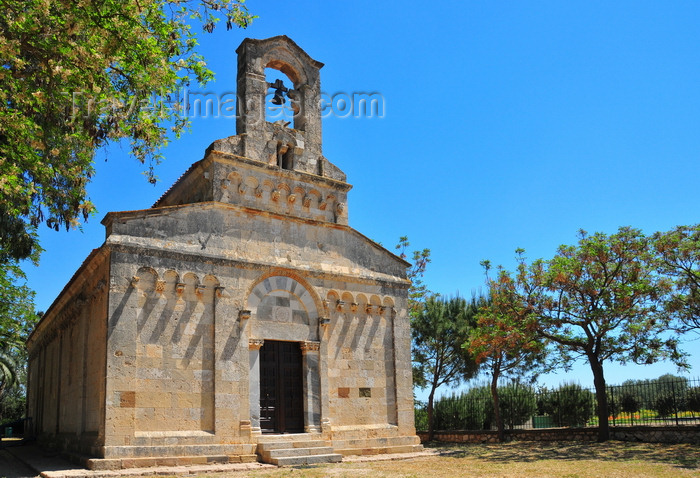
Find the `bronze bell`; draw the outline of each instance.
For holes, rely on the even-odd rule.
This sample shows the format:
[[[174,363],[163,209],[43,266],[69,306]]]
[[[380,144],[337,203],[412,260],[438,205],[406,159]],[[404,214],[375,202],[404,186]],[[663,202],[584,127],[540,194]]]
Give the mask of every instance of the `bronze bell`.
[[[274,105],[283,105],[286,101],[283,95],[283,90],[279,89],[277,89],[274,94],[273,98],[270,102]]]

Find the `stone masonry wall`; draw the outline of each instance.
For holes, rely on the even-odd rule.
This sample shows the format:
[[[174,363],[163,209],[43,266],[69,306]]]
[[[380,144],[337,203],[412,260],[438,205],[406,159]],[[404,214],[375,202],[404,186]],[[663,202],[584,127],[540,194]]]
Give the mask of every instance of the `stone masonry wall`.
[[[108,267],[99,255],[92,255],[81,268],[83,273],[64,296],[47,311],[45,318],[30,339],[28,344],[29,356],[28,416],[30,420],[28,435],[49,446],[91,454],[97,453],[104,440],[104,382],[105,378],[106,290]]]
[[[611,427],[611,439],[623,441],[658,443],[685,443],[700,444],[700,426],[681,426],[677,427],[667,426],[632,426],[630,427]],[[506,430],[506,441],[597,441],[598,428],[591,427],[589,428],[570,428],[526,430]],[[453,443],[494,443],[498,441],[496,431],[437,431],[434,436],[435,441]],[[427,432],[419,432],[418,435],[423,442],[427,440]]]

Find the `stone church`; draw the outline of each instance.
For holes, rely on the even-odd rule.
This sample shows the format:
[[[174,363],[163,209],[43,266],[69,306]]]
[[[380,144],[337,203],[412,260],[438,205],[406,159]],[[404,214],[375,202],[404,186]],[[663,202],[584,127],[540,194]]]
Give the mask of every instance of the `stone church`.
[[[28,434],[47,446],[83,457],[85,466],[96,469],[191,463],[261,461],[282,464],[340,461],[343,455],[413,451],[421,448],[414,429],[409,318],[407,314],[407,263],[349,226],[346,175],[322,154],[319,63],[284,35],[264,40],[245,39],[238,49],[236,135],[215,141],[163,196],[149,209],[109,213],[102,221],[107,231],[104,244],[91,252],[29,337]],[[276,104],[288,101],[294,109],[293,124],[265,121],[266,95],[274,88]],[[266,81],[265,68],[280,70],[292,85]]]

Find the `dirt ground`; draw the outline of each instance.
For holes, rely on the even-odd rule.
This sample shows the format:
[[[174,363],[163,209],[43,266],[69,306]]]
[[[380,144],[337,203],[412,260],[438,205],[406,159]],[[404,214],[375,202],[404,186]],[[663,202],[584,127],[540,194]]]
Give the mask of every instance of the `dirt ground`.
[[[430,445],[422,456],[405,456],[348,457],[343,463],[326,465],[279,468],[259,464],[255,469],[235,467],[213,473],[214,468],[197,469],[190,467],[147,469],[133,469],[107,473],[59,466],[54,471],[37,459],[42,457],[40,450],[28,448],[23,459],[34,464],[35,470],[47,471],[46,477],[76,478],[131,477],[160,475],[180,478],[269,477],[350,478],[373,477],[616,477],[700,477],[700,449],[699,445],[631,443],[612,441],[603,444],[567,442],[554,443],[516,442],[501,444]],[[0,477],[15,478],[29,478],[38,475],[13,456],[20,449],[11,448],[4,450],[0,449]]]
[[[458,446],[434,446],[440,451],[439,455],[400,460],[361,462],[345,462],[340,464],[252,471],[240,474],[196,475],[202,477],[241,476],[264,477],[352,477],[573,477],[700,477],[700,448],[696,445],[674,445],[618,442],[596,443],[556,443],[512,442],[504,444],[473,444]]]

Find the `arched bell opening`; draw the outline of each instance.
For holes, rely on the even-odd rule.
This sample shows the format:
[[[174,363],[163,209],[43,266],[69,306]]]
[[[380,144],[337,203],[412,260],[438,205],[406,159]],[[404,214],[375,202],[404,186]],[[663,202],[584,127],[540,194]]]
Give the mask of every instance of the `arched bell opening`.
[[[298,85],[292,79],[287,72],[294,71],[285,64],[280,62],[272,62],[272,66],[268,65],[265,69],[265,79],[268,88],[265,97],[265,117],[267,122],[277,124],[286,127],[291,127],[299,130],[303,130],[303,122],[297,121],[301,110],[299,99],[300,93],[296,88]]]

